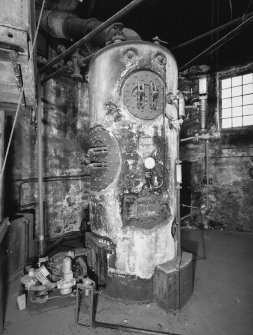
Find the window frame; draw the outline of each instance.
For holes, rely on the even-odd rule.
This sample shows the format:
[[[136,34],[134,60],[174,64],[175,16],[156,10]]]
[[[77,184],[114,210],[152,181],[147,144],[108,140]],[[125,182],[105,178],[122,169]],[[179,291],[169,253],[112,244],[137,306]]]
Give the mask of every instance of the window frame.
[[[239,76],[241,76],[252,73],[252,77],[253,75],[253,63],[250,64],[244,67],[233,68],[229,70],[220,72],[217,73],[217,92],[218,96],[217,103],[217,109],[219,112],[219,130],[222,132],[230,132],[237,131],[235,132],[249,130],[253,129],[253,125],[245,125],[235,127],[223,128],[222,127],[222,118],[223,120],[222,113],[222,88],[221,81],[225,79],[233,78]],[[241,96],[243,97],[243,91]],[[243,84],[240,86],[243,87]],[[249,115],[253,115],[253,112],[252,114]],[[252,82],[253,84],[253,79]],[[231,97],[232,99],[232,94]]]

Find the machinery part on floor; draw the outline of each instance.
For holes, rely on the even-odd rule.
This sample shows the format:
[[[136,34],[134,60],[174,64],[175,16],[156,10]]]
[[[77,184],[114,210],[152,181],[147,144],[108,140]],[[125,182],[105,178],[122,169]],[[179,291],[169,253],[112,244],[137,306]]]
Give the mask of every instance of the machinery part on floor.
[[[67,256],[63,259],[62,278],[57,283],[57,287],[60,291],[61,294],[68,294],[72,292],[72,288],[76,283],[75,277],[74,279],[73,276],[73,272],[71,269],[71,258]]]
[[[47,64],[40,69],[38,73],[43,73],[62,60],[71,55],[71,54],[85,43],[89,42],[91,40],[98,34],[103,31],[114,23],[116,22],[130,11],[145,1],[143,0],[133,0],[132,2],[127,5],[118,12],[102,23],[93,30],[79,40],[62,53]]]
[[[25,287],[26,290],[35,293],[35,298],[38,298],[39,303],[41,296],[45,302],[52,292],[58,289],[61,295],[70,295],[75,289],[76,283],[87,276],[87,268],[83,257],[85,257],[90,253],[84,248],[77,248],[73,251],[61,252],[50,257],[39,258],[36,267],[29,267],[28,272],[21,278],[21,282]]]
[[[97,328],[113,329],[115,330],[141,334],[160,335],[180,335],[175,333],[158,331],[153,330],[134,327],[123,326],[119,324],[115,324],[103,322],[99,322],[95,320],[94,301],[95,288],[94,282],[87,278],[86,282],[81,283],[77,284],[76,301],[76,325],[84,327],[89,327],[90,329]],[[90,297],[89,318],[89,324],[84,324],[79,322],[80,306],[80,298],[83,294],[84,291],[86,297]]]
[[[111,240],[106,237],[104,238],[101,236],[97,236],[94,234],[87,232],[85,235],[85,245],[88,253],[87,258],[87,264],[88,268],[92,271],[97,284],[100,286],[107,284],[108,268],[108,260],[109,264],[115,255],[115,247]]]
[[[107,238],[96,237],[94,234],[86,233],[85,236],[85,248],[81,247],[74,247],[73,250],[67,252],[65,251],[59,252],[50,256],[40,257],[34,267],[28,267],[27,273],[21,278],[21,282],[25,287],[26,290],[34,293],[35,297],[34,301],[45,301],[53,296],[58,289],[61,295],[69,295],[76,291],[76,286],[80,283],[89,287],[90,281],[88,274],[95,280],[97,285],[105,285],[107,278],[107,264],[108,254],[112,252],[113,248],[111,241]],[[53,244],[54,247],[58,245],[63,239],[62,239]]]
[[[72,287],[76,284],[76,280],[73,277],[73,272],[71,269],[72,262],[70,257],[68,256],[63,259],[62,280],[61,278],[61,280],[57,282],[57,288],[60,289],[60,293],[63,294],[68,294],[72,292]]]

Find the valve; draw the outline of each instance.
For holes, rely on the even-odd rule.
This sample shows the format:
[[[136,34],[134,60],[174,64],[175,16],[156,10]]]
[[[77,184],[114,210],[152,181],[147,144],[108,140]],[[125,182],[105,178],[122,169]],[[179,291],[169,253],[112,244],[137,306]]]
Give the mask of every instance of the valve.
[[[79,53],[78,52],[74,52],[76,53],[73,53],[71,57],[72,59],[73,73],[71,74],[71,78],[76,79],[81,81],[83,78],[82,74],[81,76],[81,71],[80,66],[78,61],[79,57]]]
[[[159,44],[157,45],[164,44],[165,45],[169,43],[167,42],[162,40],[157,36],[156,36],[152,39],[154,43],[155,44]]]
[[[108,33],[106,45],[110,44],[115,43],[121,42],[126,40],[126,37],[123,31],[124,27],[125,26],[121,23],[115,23],[111,29],[110,29]]]
[[[85,295],[85,296],[89,296],[91,292],[91,291],[95,286],[95,282],[88,277],[87,277],[83,279],[82,278],[82,282],[77,284],[78,289],[80,289],[84,291]]]

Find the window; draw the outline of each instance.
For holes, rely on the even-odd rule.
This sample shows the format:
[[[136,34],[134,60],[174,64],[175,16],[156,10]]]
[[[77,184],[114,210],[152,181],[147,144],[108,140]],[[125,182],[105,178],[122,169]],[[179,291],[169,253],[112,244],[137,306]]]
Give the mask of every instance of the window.
[[[227,78],[221,80],[221,128],[230,128],[246,126],[253,125],[253,73],[249,73],[243,75]]]

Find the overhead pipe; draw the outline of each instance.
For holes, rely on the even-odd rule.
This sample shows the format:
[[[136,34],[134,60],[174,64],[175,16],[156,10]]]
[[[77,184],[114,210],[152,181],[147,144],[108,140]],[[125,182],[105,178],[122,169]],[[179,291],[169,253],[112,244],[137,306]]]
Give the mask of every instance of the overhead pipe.
[[[108,19],[104,22],[99,25],[93,30],[79,40],[62,53],[56,57],[47,64],[40,69],[39,72],[40,74],[50,69],[54,65],[69,56],[85,43],[89,42],[91,40],[101,32],[103,31],[121,18],[139,5],[146,0],[133,0],[132,2],[127,5]]]
[[[73,40],[77,40],[81,38],[87,34],[95,29],[103,23],[95,18],[83,19],[76,15],[68,12],[58,11],[48,11],[44,11],[41,23],[41,28],[53,37],[57,38]],[[109,33],[113,26],[109,26],[96,35],[93,39],[92,43],[101,47],[105,46]],[[127,40],[141,40],[140,36],[136,32],[131,29],[123,28],[123,33],[126,37]]]
[[[72,11],[74,11],[76,8],[78,4],[78,2],[81,2],[81,0],[46,0],[45,4],[45,8],[53,10]],[[36,0],[36,4],[37,2],[40,6],[43,0]]]
[[[239,24],[243,22],[247,19],[251,17],[253,14],[253,12],[250,13],[242,16],[236,19],[230,21],[207,32],[193,38],[189,40],[171,48],[169,49],[171,50],[175,50],[189,45],[200,40],[213,34],[224,30],[238,23]]]

